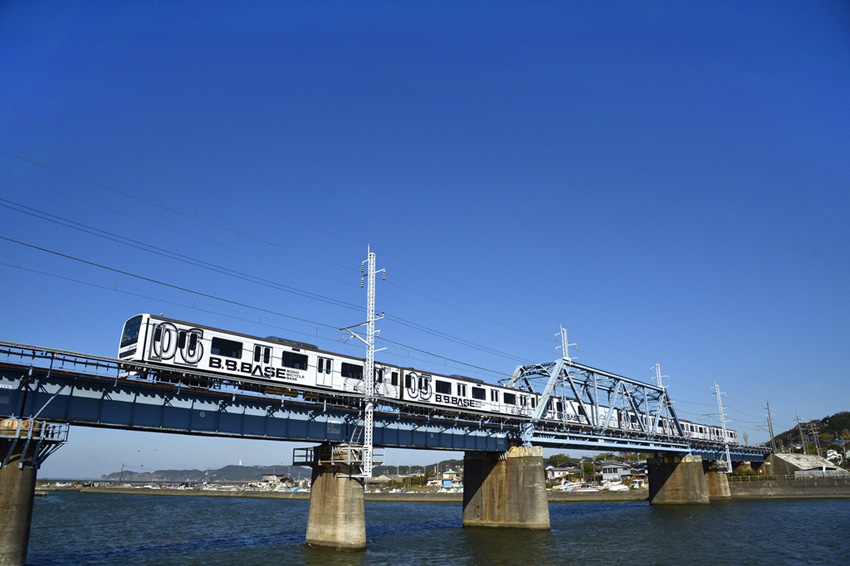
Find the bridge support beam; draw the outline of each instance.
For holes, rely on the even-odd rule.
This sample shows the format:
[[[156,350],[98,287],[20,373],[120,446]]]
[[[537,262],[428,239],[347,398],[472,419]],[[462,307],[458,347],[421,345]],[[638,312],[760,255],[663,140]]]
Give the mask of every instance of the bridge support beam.
[[[727,473],[716,470],[710,461],[703,461],[703,467],[708,493],[710,500],[721,499],[731,499],[731,491]]]
[[[312,480],[306,538],[307,545],[326,547],[341,550],[362,550],[366,548],[364,489],[363,479],[350,475],[360,471],[346,464],[338,463],[330,463],[332,447],[328,445],[323,445],[315,449],[312,470]]]
[[[485,452],[466,452],[464,458],[463,527],[487,527],[550,530],[550,522],[543,464],[542,448],[517,446],[505,453]]]
[[[651,504],[706,504],[710,502],[708,487],[703,469],[702,458],[698,456],[664,455],[657,458],[648,459],[649,491],[649,499]]]
[[[11,431],[18,429],[19,420],[2,420],[0,424],[0,566],[23,566],[26,562],[26,557],[30,533],[36,478],[37,463],[34,467],[36,452],[32,444],[28,444],[11,435]]]

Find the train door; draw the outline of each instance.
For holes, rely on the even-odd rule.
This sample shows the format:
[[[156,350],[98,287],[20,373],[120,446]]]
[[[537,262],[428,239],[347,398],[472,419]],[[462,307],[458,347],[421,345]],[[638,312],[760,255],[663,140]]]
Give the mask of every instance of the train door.
[[[254,353],[253,360],[255,364],[261,364],[268,365],[271,360],[271,347],[263,345],[257,344],[254,347]]]
[[[398,398],[398,386],[399,376],[398,371],[386,366],[376,366],[375,371],[375,391],[378,396],[392,398]]]
[[[317,361],[317,374],[316,383],[318,386],[331,387],[333,386],[332,380],[333,360],[330,358],[318,356]]]

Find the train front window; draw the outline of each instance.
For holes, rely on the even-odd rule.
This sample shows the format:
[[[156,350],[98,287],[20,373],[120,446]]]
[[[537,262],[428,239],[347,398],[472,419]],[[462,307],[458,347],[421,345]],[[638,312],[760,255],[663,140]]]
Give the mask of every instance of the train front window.
[[[129,345],[137,343],[141,326],[142,316],[136,316],[129,320],[125,325],[120,344],[122,348]]]

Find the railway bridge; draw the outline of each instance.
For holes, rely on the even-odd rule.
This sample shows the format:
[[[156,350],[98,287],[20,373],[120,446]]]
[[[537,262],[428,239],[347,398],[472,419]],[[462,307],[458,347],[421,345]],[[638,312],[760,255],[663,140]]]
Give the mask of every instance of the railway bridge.
[[[648,452],[658,456],[650,462],[650,503],[708,503],[711,498],[729,496],[727,477],[718,471],[717,462],[763,462],[767,449],[690,440],[683,433],[664,388],[577,364],[566,358],[550,363],[519,367],[508,384],[518,389],[543,392],[537,413],[528,417],[481,414],[462,408],[452,411],[376,397],[292,387],[249,377],[235,377],[158,366],[35,346],[0,342],[0,527],[0,565],[25,563],[37,469],[67,439],[70,425],[182,434],[309,442],[318,444],[315,448],[296,451],[293,463],[312,466],[313,478],[306,541],[310,544],[340,548],[365,548],[362,459],[364,429],[363,406],[373,406],[371,439],[376,447],[408,448],[463,451],[465,455],[463,526],[549,529],[549,518],[543,471],[542,448]],[[540,420],[544,404],[569,399],[580,401],[590,424]],[[612,425],[603,408],[635,412],[645,417],[638,431]]]

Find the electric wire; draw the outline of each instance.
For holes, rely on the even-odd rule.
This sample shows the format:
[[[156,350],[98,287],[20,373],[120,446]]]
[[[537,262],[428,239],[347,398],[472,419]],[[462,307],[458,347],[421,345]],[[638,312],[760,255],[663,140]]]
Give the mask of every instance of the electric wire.
[[[241,231],[164,205],[138,196],[90,179],[8,151],[0,149],[1,153],[20,160],[99,188],[138,202],[154,207],[217,229],[268,245],[280,248],[280,244]],[[352,268],[328,260],[300,252],[295,252],[310,258],[344,269],[349,270]]]
[[[281,247],[276,243],[264,239],[184,212],[137,196],[115,188],[109,185],[98,182],[21,155],[0,149],[1,153],[22,161],[91,185],[148,205],[153,206],[227,232],[245,237],[266,244]],[[507,307],[515,309],[515,305],[507,305],[503,302],[491,298],[475,290],[437,274],[432,273],[417,266],[408,261],[389,252],[384,253],[407,263],[435,277],[455,286],[465,291],[482,297]],[[419,330],[449,340],[458,341],[446,334],[432,329],[421,330],[427,328],[420,325]],[[322,258],[297,252],[316,260],[345,269],[350,268]],[[615,345],[608,344],[608,346],[634,356],[651,359],[643,355],[634,353]],[[468,346],[472,343],[467,341],[467,346],[487,352],[488,348],[481,345]],[[396,285],[399,289],[422,296],[422,294],[402,286]],[[477,315],[459,307],[452,307],[475,317]],[[497,353],[502,357],[506,357],[503,353],[490,349],[490,354]],[[496,321],[490,321],[510,329],[512,328]],[[542,319],[543,318],[533,313],[526,313]],[[531,336],[536,336],[535,334],[525,332]],[[589,336],[593,341],[599,341]],[[447,306],[452,306],[442,302]]]
[[[174,252],[113,233],[73,221],[0,198],[0,205],[48,221],[134,248],[215,272],[290,293],[307,298],[350,309],[360,311],[360,306],[349,303],[251,275]]]
[[[40,210],[6,199],[0,198],[0,206],[50,222],[134,248],[232,277],[326,303],[360,312],[361,306],[349,303],[251,275],[174,252],[91,226]],[[523,363],[530,362],[497,350],[457,337],[442,332],[398,317],[388,316],[388,318],[404,326],[490,354]]]
[[[339,330],[337,326],[332,325],[283,313],[269,309],[222,297],[141,275],[133,273],[53,250],[0,235],[0,239],[22,246],[93,267],[169,288],[183,292],[193,294],[232,305],[257,311],[330,329]],[[502,372],[467,363],[432,352],[394,341],[386,341],[403,347],[410,350],[426,354],[430,356],[498,375],[505,375]]]
[[[236,230],[227,227],[163,205],[142,198],[120,190],[113,187],[61,169],[21,155],[0,149],[0,153],[57,173],[114,193],[179,215],[228,232],[244,236],[266,244],[280,246],[273,242]],[[482,294],[467,287],[430,272],[421,268],[417,268],[433,276],[446,281],[468,292],[471,292],[483,296]],[[341,268],[350,269],[330,261],[307,254],[301,254],[308,257],[322,261]],[[459,310],[468,314],[473,314],[458,307],[454,307]],[[510,306],[496,300],[495,302],[504,306]],[[609,359],[604,356],[596,356],[602,359]],[[403,290],[407,290],[405,287],[399,286],[397,287]],[[478,344],[477,349],[486,348]],[[421,296],[421,293],[415,293]],[[489,297],[488,300],[494,300]],[[540,347],[536,345],[533,347]]]

